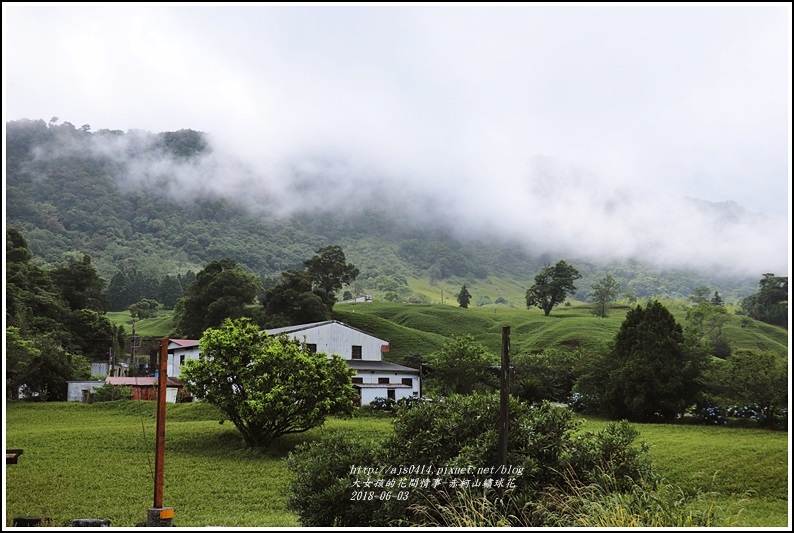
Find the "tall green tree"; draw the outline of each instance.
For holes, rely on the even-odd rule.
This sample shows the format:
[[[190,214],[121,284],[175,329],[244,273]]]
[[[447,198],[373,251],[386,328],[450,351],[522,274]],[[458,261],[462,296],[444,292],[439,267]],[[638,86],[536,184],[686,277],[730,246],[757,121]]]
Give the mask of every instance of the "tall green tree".
[[[347,263],[345,255],[340,246],[328,246],[318,250],[313,257],[303,262],[313,281],[326,304],[332,307],[336,300],[335,293],[345,285],[351,284],[359,274],[359,269],[351,263]]]
[[[188,286],[185,296],[178,303],[175,309],[174,317],[177,333],[187,338],[199,338],[207,328],[220,326],[226,318],[239,318],[248,315],[247,306],[253,303],[260,286],[259,277],[248,271],[240,264],[229,258],[211,262],[196,275],[196,280]]]
[[[691,336],[694,342],[703,343],[712,350],[713,355],[724,358],[730,355],[730,347],[722,336],[723,328],[730,320],[727,309],[722,305],[702,302],[687,311],[686,316],[687,328],[686,332]]]
[[[91,257],[84,254],[81,260],[56,268],[50,272],[54,282],[60,289],[71,310],[90,309],[101,312],[108,311],[108,302],[104,292],[107,283],[98,274],[91,261]]]
[[[49,272],[31,263],[32,255],[22,234],[14,228],[6,228],[6,310],[7,325],[18,327],[23,335],[30,337],[36,334],[47,334],[52,337],[63,331],[63,322],[69,310],[58,288],[53,281]],[[61,333],[61,338],[65,338],[67,334]]]
[[[771,324],[788,327],[788,278],[775,275],[771,273],[765,273],[758,286],[758,292],[743,299],[741,305],[742,309],[752,318]]]
[[[106,315],[91,309],[80,309],[69,314],[66,322],[71,336],[71,341],[69,345],[70,350],[81,354],[90,361],[107,361],[110,353],[116,343],[117,330]]]
[[[276,438],[282,435],[307,431],[322,424],[330,414],[351,414],[357,394],[350,380],[354,372],[340,356],[310,351],[306,345],[286,336],[272,337],[265,334],[246,317],[232,321],[227,318],[219,328],[207,328],[200,341],[201,354],[199,359],[186,362],[181,371],[181,377],[195,396],[219,407],[238,429],[247,445],[253,447],[267,446]]]
[[[160,302],[165,309],[173,309],[178,301],[184,294],[181,284],[176,277],[167,274],[160,282],[157,301]]]
[[[692,303],[696,305],[700,303],[708,302],[709,300],[710,288],[702,285],[695,288],[689,298]]]
[[[601,411],[612,419],[626,419],[639,422],[672,420],[694,404],[701,389],[699,379],[709,359],[706,353],[688,345],[685,341],[683,330],[668,310],[659,301],[652,301],[644,308],[638,306],[628,312],[610,350],[594,357],[588,362],[576,385],[577,390],[598,403]]]
[[[720,364],[707,382],[709,387],[725,405],[737,405],[757,408],[763,414],[762,419],[771,429],[775,426],[776,419],[786,407],[789,395],[788,370],[786,360],[772,352],[753,349],[751,350],[739,350],[728,359]]]
[[[90,365],[84,357],[67,352],[59,340],[48,336],[38,336],[32,339],[24,339],[17,328],[9,327],[6,331],[7,352],[6,357],[6,379],[7,395],[12,398],[22,398],[37,401],[65,401],[67,396],[68,381],[90,378]]]
[[[471,300],[471,295],[467,288],[468,287],[464,284],[461,289],[457,297],[457,299],[461,308],[468,308],[469,304]]]
[[[323,321],[330,319],[331,313],[322,296],[312,289],[313,285],[313,277],[307,270],[299,271],[290,269],[282,272],[280,281],[273,287],[265,292],[263,304],[266,316],[266,326],[271,327],[279,327],[290,325]]]
[[[592,288],[593,314],[604,319],[608,316],[608,310],[610,306],[617,298],[620,292],[620,284],[608,273],[604,278],[595,283]]]
[[[556,265],[544,267],[539,274],[535,276],[533,285],[526,291],[526,303],[528,308],[538,307],[544,311],[545,316],[549,316],[552,309],[566,299],[569,294],[573,294],[577,290],[573,282],[582,277],[576,268],[567,264],[564,260],[560,260]]]

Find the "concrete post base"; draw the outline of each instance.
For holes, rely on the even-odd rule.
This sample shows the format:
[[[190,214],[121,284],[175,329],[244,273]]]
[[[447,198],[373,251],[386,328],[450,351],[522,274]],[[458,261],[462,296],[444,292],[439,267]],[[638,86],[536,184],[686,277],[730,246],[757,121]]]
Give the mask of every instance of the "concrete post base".
[[[145,525],[147,527],[173,527],[173,507],[163,507],[161,508],[149,508],[147,511],[147,519]]]

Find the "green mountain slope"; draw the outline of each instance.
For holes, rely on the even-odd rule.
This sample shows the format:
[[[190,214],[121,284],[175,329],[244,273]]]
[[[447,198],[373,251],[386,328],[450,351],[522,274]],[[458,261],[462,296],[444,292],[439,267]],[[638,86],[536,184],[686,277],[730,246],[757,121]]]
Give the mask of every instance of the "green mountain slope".
[[[384,203],[343,209],[333,205],[317,206],[282,217],[279,205],[259,202],[254,210],[208,186],[226,177],[220,169],[216,174],[188,173],[213,152],[204,134],[190,130],[155,134],[104,130],[93,133],[68,124],[46,124],[42,119],[7,122],[6,225],[21,230],[37,262],[50,266],[88,254],[100,275],[107,281],[120,270],[134,268],[156,278],[201,270],[210,261],[230,257],[263,277],[272,277],[289,268],[298,268],[321,247],[338,243],[361,273],[350,290],[354,295],[371,294],[377,299],[392,298],[404,302],[456,304],[455,296],[464,283],[472,294],[472,306],[503,305],[523,309],[525,292],[542,266],[564,258],[582,273],[575,299],[586,302],[592,285],[610,272],[625,290],[640,298],[655,296],[686,299],[696,287],[705,286],[719,292],[728,304],[756,291],[757,279],[724,279],[708,273],[662,269],[636,262],[599,266],[571,257],[556,257],[495,238],[475,240],[457,237],[453,222],[412,216],[421,208]],[[300,200],[302,190],[320,186],[295,179],[296,200]],[[185,182],[192,179],[189,194]]]

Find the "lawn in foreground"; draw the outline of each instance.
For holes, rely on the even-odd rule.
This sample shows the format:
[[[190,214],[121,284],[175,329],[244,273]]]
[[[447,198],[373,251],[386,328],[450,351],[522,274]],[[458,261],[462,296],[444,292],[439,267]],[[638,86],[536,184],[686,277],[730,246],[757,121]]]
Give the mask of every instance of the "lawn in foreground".
[[[69,525],[74,518],[109,519],[114,527],[132,526],[146,519],[146,510],[153,505],[153,475],[155,420],[155,403],[126,401],[87,405],[79,403],[9,403],[6,407],[6,447],[25,449],[17,465],[6,466],[6,525],[11,525],[14,516],[50,516],[56,525]],[[269,450],[246,450],[232,423],[219,424],[220,414],[209,404],[167,405],[164,505],[175,508],[174,525],[185,527],[277,527],[300,526],[295,514],[286,509],[288,472],[282,459],[297,443],[316,438],[323,432],[339,429],[376,440],[392,432],[389,418],[330,419],[325,426],[300,435],[284,436]],[[748,429],[646,424],[637,426],[643,440],[651,444],[651,456],[659,472],[689,495],[703,493],[703,506],[714,505],[723,516],[731,516],[733,526],[782,527],[788,524],[788,468],[787,433]],[[588,419],[581,430],[596,430],[606,422]]]

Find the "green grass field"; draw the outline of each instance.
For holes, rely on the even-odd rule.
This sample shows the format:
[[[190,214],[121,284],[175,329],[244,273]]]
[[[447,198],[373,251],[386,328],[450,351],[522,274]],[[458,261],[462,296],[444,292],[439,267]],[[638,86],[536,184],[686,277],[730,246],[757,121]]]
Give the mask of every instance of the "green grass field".
[[[495,354],[500,354],[502,326],[510,326],[511,353],[525,353],[563,346],[580,346],[584,348],[597,348],[606,345],[614,339],[631,307],[624,305],[611,309],[608,318],[598,318],[592,314],[591,306],[584,304],[556,307],[547,318],[541,310],[498,306],[464,309],[452,305],[385,303],[337,304],[334,308],[334,318],[390,342],[389,358],[398,362],[415,355],[427,354],[438,348],[451,336],[469,334]],[[787,357],[788,351],[788,333],[785,329],[769,325],[737,315],[730,315],[730,320],[723,329],[723,335],[734,349],[749,348],[769,349]],[[679,324],[684,325],[687,307],[683,302],[664,302]],[[395,324],[402,329],[394,329]]]
[[[590,305],[582,304],[555,307],[548,318],[539,310],[520,307],[494,306],[462,308],[455,305],[371,302],[367,303],[337,304],[332,312],[334,318],[390,342],[390,351],[387,359],[396,362],[409,362],[437,350],[453,335],[459,336],[469,334],[495,354],[500,354],[502,326],[510,326],[511,353],[541,351],[549,347],[576,346],[595,348],[604,346],[614,339],[631,307],[625,304],[611,309],[607,319],[593,316]],[[788,332],[783,328],[768,325],[742,316],[731,314],[730,321],[723,327],[723,335],[734,349],[751,348],[769,349],[783,355],[788,354]],[[161,311],[156,318],[135,321],[136,333],[146,338],[170,337],[173,332],[171,311]],[[127,334],[132,333],[132,320],[128,311],[107,313],[113,324],[123,325]],[[684,325],[687,307],[685,302],[664,302],[679,324]]]
[[[17,464],[6,466],[6,526],[11,526],[14,516],[48,516],[54,526],[69,525],[74,518],[108,519],[114,527],[132,526],[146,519],[146,510],[153,505],[153,473],[155,422],[155,402],[122,401],[88,405],[80,403],[7,403],[6,408],[6,447],[25,449]],[[388,435],[392,428],[389,418],[360,417],[348,420],[330,419],[324,426],[303,434],[283,437],[270,450],[245,450],[236,429],[228,422],[219,425],[220,415],[212,406],[202,403],[167,405],[164,505],[175,508],[174,525],[184,527],[279,527],[300,526],[295,515],[286,509],[288,472],[282,460],[297,443],[317,438],[322,432],[338,430],[374,439]],[[642,439],[650,444],[653,461],[668,483],[674,483],[687,494],[703,493],[696,505],[711,506],[731,525],[741,527],[785,527],[788,523],[788,433],[698,426],[638,424]],[[581,430],[597,430],[605,421],[587,419]]]

